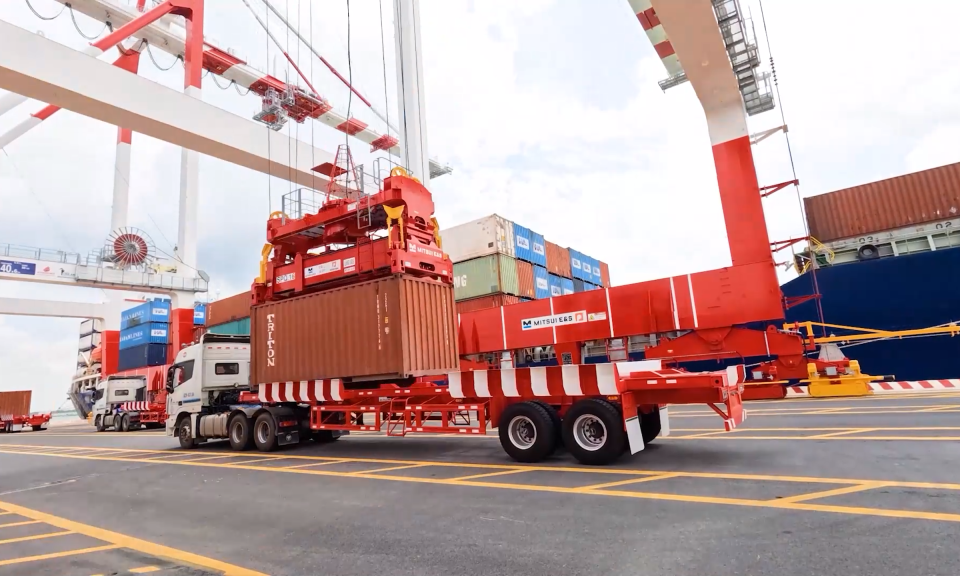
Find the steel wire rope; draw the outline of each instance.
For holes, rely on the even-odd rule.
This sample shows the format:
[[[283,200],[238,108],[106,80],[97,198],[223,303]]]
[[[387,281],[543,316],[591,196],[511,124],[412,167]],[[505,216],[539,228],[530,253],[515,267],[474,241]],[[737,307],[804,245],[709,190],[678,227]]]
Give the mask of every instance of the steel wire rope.
[[[147,41],[146,46],[146,51],[148,56],[153,63],[155,67],[161,71],[166,72],[173,68],[179,60],[182,64],[182,57],[179,55],[177,55],[172,63],[168,66],[164,67],[159,64],[155,58],[150,44]]]
[[[383,16],[383,0],[379,0],[380,31],[381,41],[381,53],[383,77],[384,89],[384,105],[386,120],[386,129],[387,135],[389,138],[391,129],[389,119],[389,104],[387,82],[387,76],[385,54],[385,38]],[[392,146],[386,150],[391,163],[392,163]]]
[[[316,151],[315,144],[315,135],[316,119],[311,125],[311,129],[310,133],[311,137],[311,166],[313,167],[317,166],[315,155]],[[314,42],[313,29],[313,2],[308,2],[309,9],[310,29],[310,36],[311,46]],[[316,192],[316,172],[311,169],[312,183],[312,189]],[[315,80],[314,71],[313,69],[314,59],[310,57],[310,77]],[[314,95],[319,97],[319,93]]]
[[[47,21],[51,21],[60,17],[67,8],[68,4],[61,5],[61,9],[55,16],[51,17],[46,17],[40,14],[33,6],[29,0],[25,0],[26,4],[30,10],[37,17],[42,20]]]
[[[353,87],[352,65],[351,42],[351,23],[350,0],[346,0],[347,46],[348,72],[348,84]],[[351,117],[353,94],[352,88],[348,95],[347,117],[348,121]],[[344,131],[345,135],[345,146],[348,156],[348,166],[350,157],[349,152],[349,129]],[[349,180],[349,174],[347,180]]]
[[[100,32],[95,35],[91,36],[86,35],[80,28],[77,22],[75,17],[75,13],[72,7],[69,3],[64,4],[64,6],[69,8],[71,19],[75,28],[80,35],[86,39],[91,41],[96,39],[100,37],[108,28],[112,28],[111,23],[108,21],[106,22]]]

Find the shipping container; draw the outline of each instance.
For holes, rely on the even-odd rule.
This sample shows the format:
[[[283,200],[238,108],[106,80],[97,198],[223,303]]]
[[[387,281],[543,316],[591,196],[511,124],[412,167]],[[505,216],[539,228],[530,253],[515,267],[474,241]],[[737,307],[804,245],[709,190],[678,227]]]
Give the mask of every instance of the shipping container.
[[[529,262],[518,260],[516,261],[518,282],[518,295],[525,298],[535,298],[534,265]]]
[[[534,266],[535,299],[544,299],[550,297],[549,274],[545,268],[538,266]]]
[[[81,351],[88,351],[100,345],[101,341],[101,333],[95,332],[81,337],[80,336],[78,350]]]
[[[229,335],[250,335],[250,317],[242,318],[214,326],[207,327],[206,331],[209,333]]]
[[[604,262],[599,262],[599,264],[601,275],[601,283],[603,287],[608,288],[611,286],[609,270],[608,264]]]
[[[84,336],[97,332],[102,332],[103,328],[103,323],[101,319],[88,319],[80,322],[79,335]]]
[[[121,348],[118,354],[117,369],[121,371],[131,370],[151,366],[161,366],[167,362],[169,345],[158,343],[148,343],[128,348]]]
[[[456,309],[458,314],[508,305],[518,303],[525,300],[525,299],[512,295],[502,294],[495,294],[467,300],[459,301],[456,304]]]
[[[522,226],[513,222],[514,242],[514,248],[515,256],[518,260],[522,260],[528,262],[533,263],[532,255],[533,256],[531,232],[528,228]]]
[[[215,301],[208,304],[206,310],[206,325],[211,326],[223,324],[238,319],[250,317],[251,301],[251,295],[249,291]]]
[[[600,261],[589,256],[589,260],[591,265],[592,278],[591,282],[596,285],[602,285],[602,276],[600,268]]]
[[[584,261],[584,255],[578,251],[568,247],[568,251],[570,256],[570,262],[572,277],[573,278],[589,281],[590,277],[586,276],[584,269],[584,265],[589,266],[589,263]]]
[[[170,302],[163,300],[147,301],[121,313],[121,330],[147,323],[155,322],[166,323],[170,323]]]
[[[119,349],[122,350],[147,344],[167,344],[169,341],[169,330],[168,324],[159,322],[153,322],[144,324],[121,330],[119,340]]]
[[[470,222],[441,231],[442,247],[454,263],[499,253],[515,257],[515,241],[512,222],[495,214]]]
[[[584,281],[578,278],[574,278],[572,281],[574,288],[574,293],[584,292]]]
[[[561,286],[563,295],[567,295],[575,293],[573,280],[566,278],[560,278]]]
[[[563,296],[562,285],[562,279],[558,276],[549,273],[548,277],[548,281],[550,296]]]
[[[584,282],[584,291],[589,291],[596,290],[600,289],[600,287],[594,284],[588,282]]]
[[[256,306],[252,311],[251,384],[341,378],[362,378],[368,380],[388,380],[417,376],[443,374],[459,369],[457,326],[453,291],[450,286],[434,281],[399,275]]]
[[[28,390],[24,391],[0,391],[0,416],[21,416],[30,414],[32,392]]]
[[[457,301],[491,294],[500,293],[519,295],[519,286],[517,274],[517,264],[515,259],[504,254],[496,254],[455,263],[453,267],[455,295]]]
[[[567,278],[573,278],[571,268],[571,261],[568,249],[559,246],[549,241],[545,242],[547,266],[546,267],[550,273]]]
[[[194,309],[194,325],[204,325],[206,318],[206,304],[200,303],[196,303]]]
[[[960,162],[932,169],[806,198],[804,204],[811,235],[821,242],[829,242],[894,229],[960,217]]]
[[[546,257],[546,249],[544,236],[535,232],[531,231],[531,242],[533,254],[533,263],[545,267],[547,266]]]

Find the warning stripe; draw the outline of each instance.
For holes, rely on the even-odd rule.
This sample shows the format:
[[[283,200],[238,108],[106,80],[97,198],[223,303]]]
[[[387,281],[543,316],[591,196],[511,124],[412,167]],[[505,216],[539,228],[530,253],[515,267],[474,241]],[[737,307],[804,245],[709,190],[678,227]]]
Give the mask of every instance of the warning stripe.
[[[338,379],[327,379],[323,380],[293,381],[284,382],[264,383],[258,385],[258,397],[260,402],[269,403],[292,402],[308,404],[317,402],[342,400],[342,381]]]

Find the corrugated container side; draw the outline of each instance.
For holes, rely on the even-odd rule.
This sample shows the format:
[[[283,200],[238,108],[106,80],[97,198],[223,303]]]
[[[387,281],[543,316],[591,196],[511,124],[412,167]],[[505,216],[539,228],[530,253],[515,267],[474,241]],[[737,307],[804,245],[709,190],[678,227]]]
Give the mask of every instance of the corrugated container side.
[[[537,266],[533,267],[534,272],[535,294],[535,299],[544,299],[550,297],[549,274],[545,268]]]
[[[577,293],[585,291],[584,288],[584,284],[583,280],[576,278],[572,279],[574,288],[574,292]]]
[[[440,232],[444,250],[454,263],[493,254],[500,253],[515,256],[515,241],[512,221],[494,214],[470,222],[449,228]]]
[[[570,265],[572,273],[572,278],[584,280],[583,265],[582,254],[576,250],[568,248],[570,259]]]
[[[249,291],[241,293],[209,303],[206,310],[206,325],[211,326],[219,325],[234,320],[250,317],[251,303],[251,296]]]
[[[151,366],[160,366],[166,363],[170,346],[167,344],[149,343],[129,348],[121,349],[118,354],[118,358],[117,369],[121,371],[129,370]]]
[[[166,323],[170,322],[170,301],[165,301],[158,300],[145,302],[122,312],[121,315],[121,330],[152,322],[162,322]]]
[[[533,267],[535,266],[529,262],[518,260],[516,262],[518,282],[518,295],[525,298],[535,298],[535,287]]]
[[[604,262],[599,262],[599,265],[601,273],[601,278],[602,286],[608,288],[612,285],[611,284],[608,264]]]
[[[257,306],[252,311],[251,380],[253,384],[335,378],[359,378],[391,379],[445,373],[459,368],[456,316],[452,288],[440,283],[403,276],[394,276]]]
[[[591,257],[590,261],[592,269],[592,282],[596,285],[602,285],[602,276],[600,268],[600,264],[599,260]]]
[[[504,294],[495,294],[484,296],[477,298],[456,302],[457,313],[463,313],[492,308],[518,303],[525,300],[516,296]]]
[[[581,265],[582,277],[586,282],[593,282],[593,258],[580,252]]]
[[[200,303],[196,303],[194,309],[194,325],[204,325],[206,320],[206,304]]]
[[[28,390],[26,391],[0,391],[0,415],[5,416],[18,416],[30,414],[32,392]]]
[[[102,335],[98,331],[84,336],[80,336],[78,350],[81,351],[88,351],[100,345]]]
[[[206,331],[209,333],[229,335],[250,335],[250,317],[238,319],[215,326],[208,327]]]
[[[463,300],[496,293],[504,293],[518,295],[520,289],[517,274],[517,261],[513,258],[503,254],[495,254],[454,264],[454,286],[456,300]]]
[[[565,248],[551,242],[545,241],[547,268],[549,272],[566,278],[573,278],[571,268],[571,261],[569,251]]]
[[[561,286],[563,295],[567,295],[575,293],[574,284],[572,279],[565,278],[561,278]]]
[[[514,234],[515,256],[517,259],[533,263],[532,233],[529,229],[514,222],[513,227]]]
[[[936,221],[960,217],[960,162],[932,169],[806,198],[804,204],[811,235],[821,242],[826,242]]]
[[[558,276],[549,273],[548,278],[548,283],[550,292],[550,296],[563,296],[562,285],[562,279]]]
[[[147,344],[167,344],[169,341],[169,327],[167,323],[154,322],[138,325],[121,331],[119,339],[119,349],[122,350]]]
[[[531,238],[531,247],[533,254],[531,261],[535,264],[545,267],[547,267],[546,249],[544,236],[532,231],[530,232]]]

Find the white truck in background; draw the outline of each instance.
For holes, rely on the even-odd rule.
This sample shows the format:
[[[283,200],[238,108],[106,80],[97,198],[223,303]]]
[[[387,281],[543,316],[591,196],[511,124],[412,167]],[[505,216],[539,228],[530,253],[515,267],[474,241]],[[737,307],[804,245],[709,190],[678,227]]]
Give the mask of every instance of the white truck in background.
[[[145,402],[147,382],[145,376],[110,376],[97,383],[94,394],[93,421],[97,431],[101,432],[109,428],[113,428],[118,431],[126,431],[131,429],[130,414],[120,409],[122,405],[129,402]],[[139,428],[139,420],[135,425]]]

